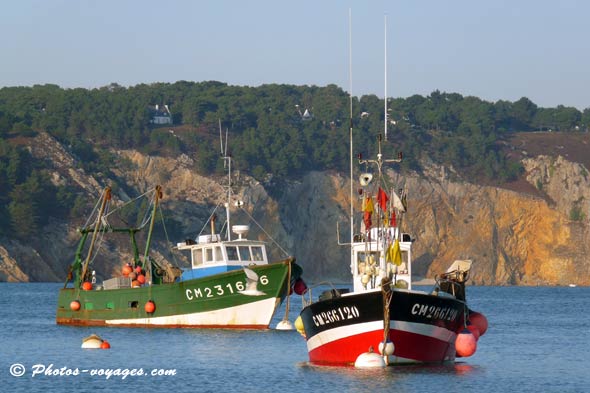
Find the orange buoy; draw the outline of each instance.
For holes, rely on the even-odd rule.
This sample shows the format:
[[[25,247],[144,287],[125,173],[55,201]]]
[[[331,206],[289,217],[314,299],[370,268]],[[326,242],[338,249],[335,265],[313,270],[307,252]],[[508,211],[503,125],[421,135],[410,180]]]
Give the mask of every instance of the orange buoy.
[[[144,284],[146,280],[145,276],[143,274],[139,274],[138,276],[137,274],[137,280],[140,284]]]
[[[82,289],[87,291],[92,290],[92,283],[87,281],[83,283],[82,288]]]
[[[474,325],[477,327],[480,336],[483,336],[487,330],[488,326],[488,322],[486,317],[482,314],[478,312],[472,311],[470,310],[468,319],[470,323]]]
[[[135,280],[136,280],[137,276],[137,274],[133,271],[129,273],[128,276],[132,281]]]
[[[110,349],[111,347],[108,341],[104,340],[103,341],[101,344],[100,348],[103,349]]]
[[[294,286],[294,290],[296,294],[301,295],[305,294],[307,291],[307,286],[303,279],[299,278],[295,281]]]
[[[152,300],[148,300],[145,305],[144,308],[146,312],[150,314],[154,312],[156,308],[156,306],[154,302]]]
[[[131,284],[132,288],[137,288],[141,287],[141,285],[138,280],[133,280]]]
[[[124,277],[128,277],[129,273],[130,273],[134,270],[132,268],[129,264],[125,264],[122,269],[122,273]]]
[[[142,274],[142,267],[140,266],[136,266],[135,269],[135,273],[139,275],[140,274]]]
[[[75,300],[70,303],[70,309],[73,311],[78,311],[81,307],[81,305],[79,301],[77,300]]]
[[[473,355],[476,351],[477,345],[477,341],[472,333],[468,329],[464,329],[462,332],[457,335],[455,343],[455,347],[458,357],[467,357]]]

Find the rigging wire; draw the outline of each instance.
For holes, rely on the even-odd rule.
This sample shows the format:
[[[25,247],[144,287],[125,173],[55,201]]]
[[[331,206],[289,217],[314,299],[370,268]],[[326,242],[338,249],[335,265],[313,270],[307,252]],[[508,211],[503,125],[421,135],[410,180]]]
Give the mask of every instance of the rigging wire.
[[[83,228],[87,228],[90,224],[91,219],[93,218],[99,208],[99,207],[104,196],[105,190],[102,190],[102,191],[91,213],[88,217],[86,222],[83,227]],[[94,225],[96,222],[96,220],[94,220],[93,223]]]
[[[212,212],[199,233],[196,238],[197,239],[199,238],[207,226],[207,225],[215,214],[215,213],[221,204],[222,203],[218,203],[213,211],[214,212]]]
[[[96,239],[95,249],[96,251],[87,265],[91,265],[97,257],[99,253],[98,251],[101,249],[106,231],[102,230],[99,230]],[[101,221],[101,226],[104,227],[109,227],[108,222],[106,219],[106,215],[104,213],[102,217],[96,217],[98,218],[96,219]],[[105,207],[105,211],[108,211],[109,209],[110,204],[108,202]]]
[[[163,230],[165,234],[166,242],[166,244],[170,245],[172,244],[168,235],[168,232],[166,227],[165,222],[163,211],[160,205],[158,205],[158,211],[160,214]],[[173,252],[173,250],[171,246],[168,249],[172,257],[175,266],[179,268],[179,265]]]
[[[155,188],[155,187],[150,189],[136,197],[115,208],[107,215],[109,215],[119,210],[121,210],[127,206],[128,205],[136,201],[141,198],[145,197],[145,196],[154,192]]]
[[[150,202],[149,208],[145,210],[144,216],[140,225],[139,224],[139,229],[143,229],[150,221],[151,220],[151,216],[152,206],[153,206],[155,202],[155,198],[153,198]]]
[[[248,213],[247,210],[242,208],[242,209],[245,213],[258,227],[272,242],[273,243],[283,252],[286,257],[290,256],[280,245],[280,244],[275,241],[264,229],[253,217],[253,216]]]

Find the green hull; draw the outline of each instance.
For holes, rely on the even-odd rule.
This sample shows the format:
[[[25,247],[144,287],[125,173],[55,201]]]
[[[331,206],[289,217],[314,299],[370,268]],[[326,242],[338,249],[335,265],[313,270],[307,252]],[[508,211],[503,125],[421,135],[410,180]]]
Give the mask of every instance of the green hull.
[[[245,291],[246,275],[242,269],[191,280],[134,288],[91,290],[87,291],[76,288],[62,288],[59,293],[56,322],[65,325],[83,325],[150,327],[199,327],[252,328],[263,329],[268,328],[273,314],[284,299],[295,280],[300,277],[302,270],[291,258],[277,263],[248,267],[259,275],[257,293],[253,295]],[[151,300],[155,305],[155,310],[151,313],[147,313],[145,305]],[[71,303],[77,300],[80,305],[79,311],[72,310]],[[290,283],[288,283],[291,268]]]

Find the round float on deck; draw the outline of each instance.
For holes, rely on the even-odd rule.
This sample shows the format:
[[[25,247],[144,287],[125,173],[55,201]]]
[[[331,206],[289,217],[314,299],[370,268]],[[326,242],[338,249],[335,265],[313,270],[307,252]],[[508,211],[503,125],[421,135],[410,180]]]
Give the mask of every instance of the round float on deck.
[[[126,277],[133,271],[132,267],[128,264],[127,264],[123,266],[122,271],[123,276]]]
[[[77,300],[75,300],[70,303],[70,308],[72,311],[76,311],[80,310],[81,306],[81,303]]]

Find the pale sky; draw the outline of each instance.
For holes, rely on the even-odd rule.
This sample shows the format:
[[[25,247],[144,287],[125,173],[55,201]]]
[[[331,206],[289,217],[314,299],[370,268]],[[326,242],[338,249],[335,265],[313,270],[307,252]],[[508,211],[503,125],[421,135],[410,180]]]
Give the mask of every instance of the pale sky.
[[[384,18],[387,14],[387,96],[406,97],[416,94],[427,95],[436,90],[476,96],[489,101],[505,100],[514,101],[525,96],[541,107],[574,106],[581,110],[590,106],[590,0],[300,0],[292,1],[270,0],[171,0],[167,1],[139,0],[3,0],[0,13],[0,87],[53,83],[66,88],[80,87],[93,88],[115,83],[128,87],[141,83],[214,80],[242,86],[256,86],[269,83],[324,86],[334,83],[349,92],[349,8],[352,14],[352,91],[355,96],[370,94],[384,96]]]

